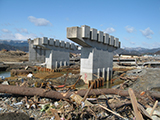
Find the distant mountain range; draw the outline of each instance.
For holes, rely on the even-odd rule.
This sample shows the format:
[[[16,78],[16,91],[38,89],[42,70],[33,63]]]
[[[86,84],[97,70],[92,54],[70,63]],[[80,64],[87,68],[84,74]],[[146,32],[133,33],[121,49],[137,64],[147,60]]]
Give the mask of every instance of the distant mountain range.
[[[29,48],[28,43],[27,41],[19,40],[0,40],[0,50],[4,49],[9,50],[19,50],[23,51],[28,52]]]
[[[159,54],[160,52],[157,51],[160,51],[160,48],[156,48],[150,49],[138,47],[136,48],[132,48],[126,47],[124,48],[120,48],[115,51],[114,50],[114,54],[125,54],[129,55],[127,54],[137,55],[141,55],[146,54],[150,55]]]
[[[28,52],[28,50],[29,46],[27,41],[19,40],[0,40],[0,50],[4,49],[9,50],[21,50],[27,52]],[[150,49],[138,47],[134,48],[127,47],[123,48],[120,48],[115,51],[114,50],[114,54],[134,54],[132,55],[136,54],[134,55],[150,54],[160,54],[160,48],[156,48]]]

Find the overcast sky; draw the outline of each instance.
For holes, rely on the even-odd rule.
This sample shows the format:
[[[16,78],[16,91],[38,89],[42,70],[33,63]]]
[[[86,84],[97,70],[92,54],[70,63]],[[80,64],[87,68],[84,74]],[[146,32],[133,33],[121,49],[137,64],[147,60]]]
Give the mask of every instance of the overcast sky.
[[[76,26],[87,25],[100,31],[103,31],[118,38],[121,41],[122,47],[136,47],[153,48],[160,47],[160,0],[0,0],[0,39],[25,40],[29,38],[43,37],[47,37],[62,40],[69,41],[66,37],[66,28],[69,27]]]

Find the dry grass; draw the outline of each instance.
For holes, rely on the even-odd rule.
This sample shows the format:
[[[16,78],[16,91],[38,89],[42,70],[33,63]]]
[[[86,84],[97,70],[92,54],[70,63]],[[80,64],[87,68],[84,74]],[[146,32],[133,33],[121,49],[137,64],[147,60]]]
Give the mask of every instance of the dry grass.
[[[28,61],[29,56],[28,53],[26,53],[22,51],[7,51],[1,50],[0,53],[0,62],[17,62]]]

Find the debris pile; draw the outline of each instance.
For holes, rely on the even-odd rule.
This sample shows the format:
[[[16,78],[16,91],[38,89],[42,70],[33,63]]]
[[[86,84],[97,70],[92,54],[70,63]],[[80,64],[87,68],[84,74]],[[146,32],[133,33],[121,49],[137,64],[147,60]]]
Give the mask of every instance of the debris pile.
[[[160,100],[160,92],[150,89],[139,89],[140,85],[138,86],[139,82],[143,82],[143,77],[146,78],[146,83],[152,78],[148,76],[152,69],[137,69],[128,71],[124,71],[115,73],[119,75],[110,82],[114,83],[118,80],[122,81],[122,83],[113,88],[98,88],[99,83],[104,84],[103,78],[99,78],[96,80],[90,81],[90,83],[86,89],[78,89],[77,86],[84,85],[84,83],[79,74],[73,74],[78,72],[78,68],[65,68],[60,72],[42,72],[32,71],[32,77],[21,77],[13,79],[9,78],[1,81],[0,88],[0,119],[14,119],[18,120],[22,119],[45,120],[76,120],[83,119],[90,120],[94,119],[96,120],[100,119],[117,120],[153,120],[160,119],[160,102],[157,101]],[[152,77],[156,80],[159,69],[155,69],[157,70],[152,70],[156,75]],[[135,90],[135,85],[139,87]],[[24,67],[28,70],[29,70],[29,67]]]
[[[89,89],[84,89],[80,90],[72,89],[75,87],[66,87],[60,90],[57,88],[52,88],[46,84],[38,88],[34,87],[26,87],[23,82],[20,86],[7,85],[1,84],[0,87],[1,98],[0,103],[0,113],[1,113],[0,117],[3,117],[5,113],[13,113],[17,114],[24,113],[28,117],[35,119],[57,120],[62,119],[102,119],[133,119],[135,118],[139,120],[144,119],[152,119],[156,117],[159,118],[159,110],[154,111],[159,103],[156,99],[160,99],[160,93],[158,93],[147,91],[141,93],[134,91],[130,88],[128,90],[112,89],[102,88],[104,89],[91,89],[93,84],[91,85]]]

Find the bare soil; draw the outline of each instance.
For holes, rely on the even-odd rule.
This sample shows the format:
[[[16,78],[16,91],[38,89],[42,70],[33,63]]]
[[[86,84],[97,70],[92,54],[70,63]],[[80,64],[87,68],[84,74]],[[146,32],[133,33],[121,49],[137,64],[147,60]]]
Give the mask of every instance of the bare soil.
[[[29,57],[28,53],[21,51],[11,51],[1,50],[0,53],[0,62],[19,62],[28,61],[28,57]]]

